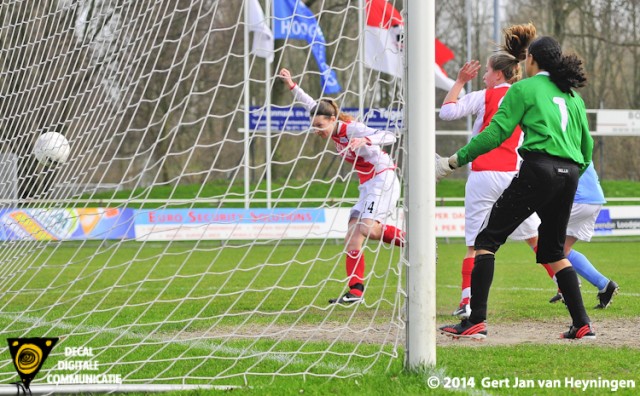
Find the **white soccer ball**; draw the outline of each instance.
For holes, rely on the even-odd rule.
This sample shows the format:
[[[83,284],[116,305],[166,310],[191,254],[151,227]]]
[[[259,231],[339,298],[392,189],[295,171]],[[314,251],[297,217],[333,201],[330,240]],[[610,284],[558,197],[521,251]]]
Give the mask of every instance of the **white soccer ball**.
[[[42,164],[46,166],[51,166],[65,163],[69,157],[70,151],[70,146],[68,141],[62,134],[55,132],[47,132],[38,137],[35,143],[33,152],[37,160]]]

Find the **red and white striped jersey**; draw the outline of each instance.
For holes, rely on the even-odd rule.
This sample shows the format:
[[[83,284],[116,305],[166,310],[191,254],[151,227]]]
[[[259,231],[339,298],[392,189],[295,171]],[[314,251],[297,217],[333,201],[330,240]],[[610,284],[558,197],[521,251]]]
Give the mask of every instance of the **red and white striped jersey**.
[[[493,116],[497,111],[504,96],[511,85],[504,83],[492,88],[472,92],[464,96],[457,102],[451,102],[441,105],[440,118],[444,120],[455,120],[470,115],[476,115],[472,133],[474,137],[488,126]],[[521,128],[517,127],[512,135],[499,146],[493,150],[476,158],[471,164],[471,170],[476,171],[515,171],[519,169],[521,159],[517,151],[523,140]]]
[[[360,184],[364,183],[380,173],[389,170],[394,170],[396,166],[391,158],[380,146],[394,144],[396,140],[395,134],[389,131],[372,129],[363,123],[355,121],[347,122],[339,121],[337,131],[330,136],[335,144],[336,150],[347,162],[352,163],[359,176]],[[307,94],[297,85],[291,90],[294,95],[296,101],[301,102],[307,110],[311,110],[317,102]],[[354,151],[346,148],[351,138],[367,138],[368,144]]]

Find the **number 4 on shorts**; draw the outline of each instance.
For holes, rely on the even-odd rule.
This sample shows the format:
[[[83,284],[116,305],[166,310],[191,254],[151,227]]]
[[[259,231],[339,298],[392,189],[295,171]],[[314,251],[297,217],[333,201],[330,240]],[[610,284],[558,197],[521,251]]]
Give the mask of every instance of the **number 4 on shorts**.
[[[375,201],[372,201],[370,205],[366,208],[370,213],[373,213]]]

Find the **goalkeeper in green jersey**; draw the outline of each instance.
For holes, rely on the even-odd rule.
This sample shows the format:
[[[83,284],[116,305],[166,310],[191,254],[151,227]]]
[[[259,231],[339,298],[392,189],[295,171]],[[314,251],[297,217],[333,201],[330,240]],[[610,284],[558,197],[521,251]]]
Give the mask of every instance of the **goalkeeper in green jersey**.
[[[471,280],[471,315],[458,324],[440,327],[441,333],[454,337],[482,339],[486,337],[487,300],[494,273],[495,253],[517,227],[533,213],[537,213],[541,221],[536,259],[538,263],[549,263],[556,275],[558,286],[563,291],[566,304],[572,318],[572,325],[568,331],[561,334],[560,338],[579,339],[596,338],[583,303],[576,272],[566,258],[563,250],[568,222],[580,174],[591,164],[593,144],[589,131],[584,102],[573,89],[585,86],[586,80],[581,60],[577,56],[563,54],[559,43],[551,37],[543,36],[533,41],[528,48],[525,63],[528,78],[512,85],[491,122],[484,131],[450,157],[436,157],[436,179],[441,179],[463,165],[498,146],[511,135],[518,124],[524,133],[523,143],[518,150],[523,160],[519,173],[496,202],[475,241],[476,258]]]

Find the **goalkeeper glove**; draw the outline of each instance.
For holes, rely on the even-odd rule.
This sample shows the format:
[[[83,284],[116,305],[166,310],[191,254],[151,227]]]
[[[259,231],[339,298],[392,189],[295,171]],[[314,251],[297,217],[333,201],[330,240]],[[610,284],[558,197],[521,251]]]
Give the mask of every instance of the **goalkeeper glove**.
[[[435,166],[436,180],[437,182],[451,174],[454,170],[458,168],[457,153],[450,157],[442,157],[436,153]]]

